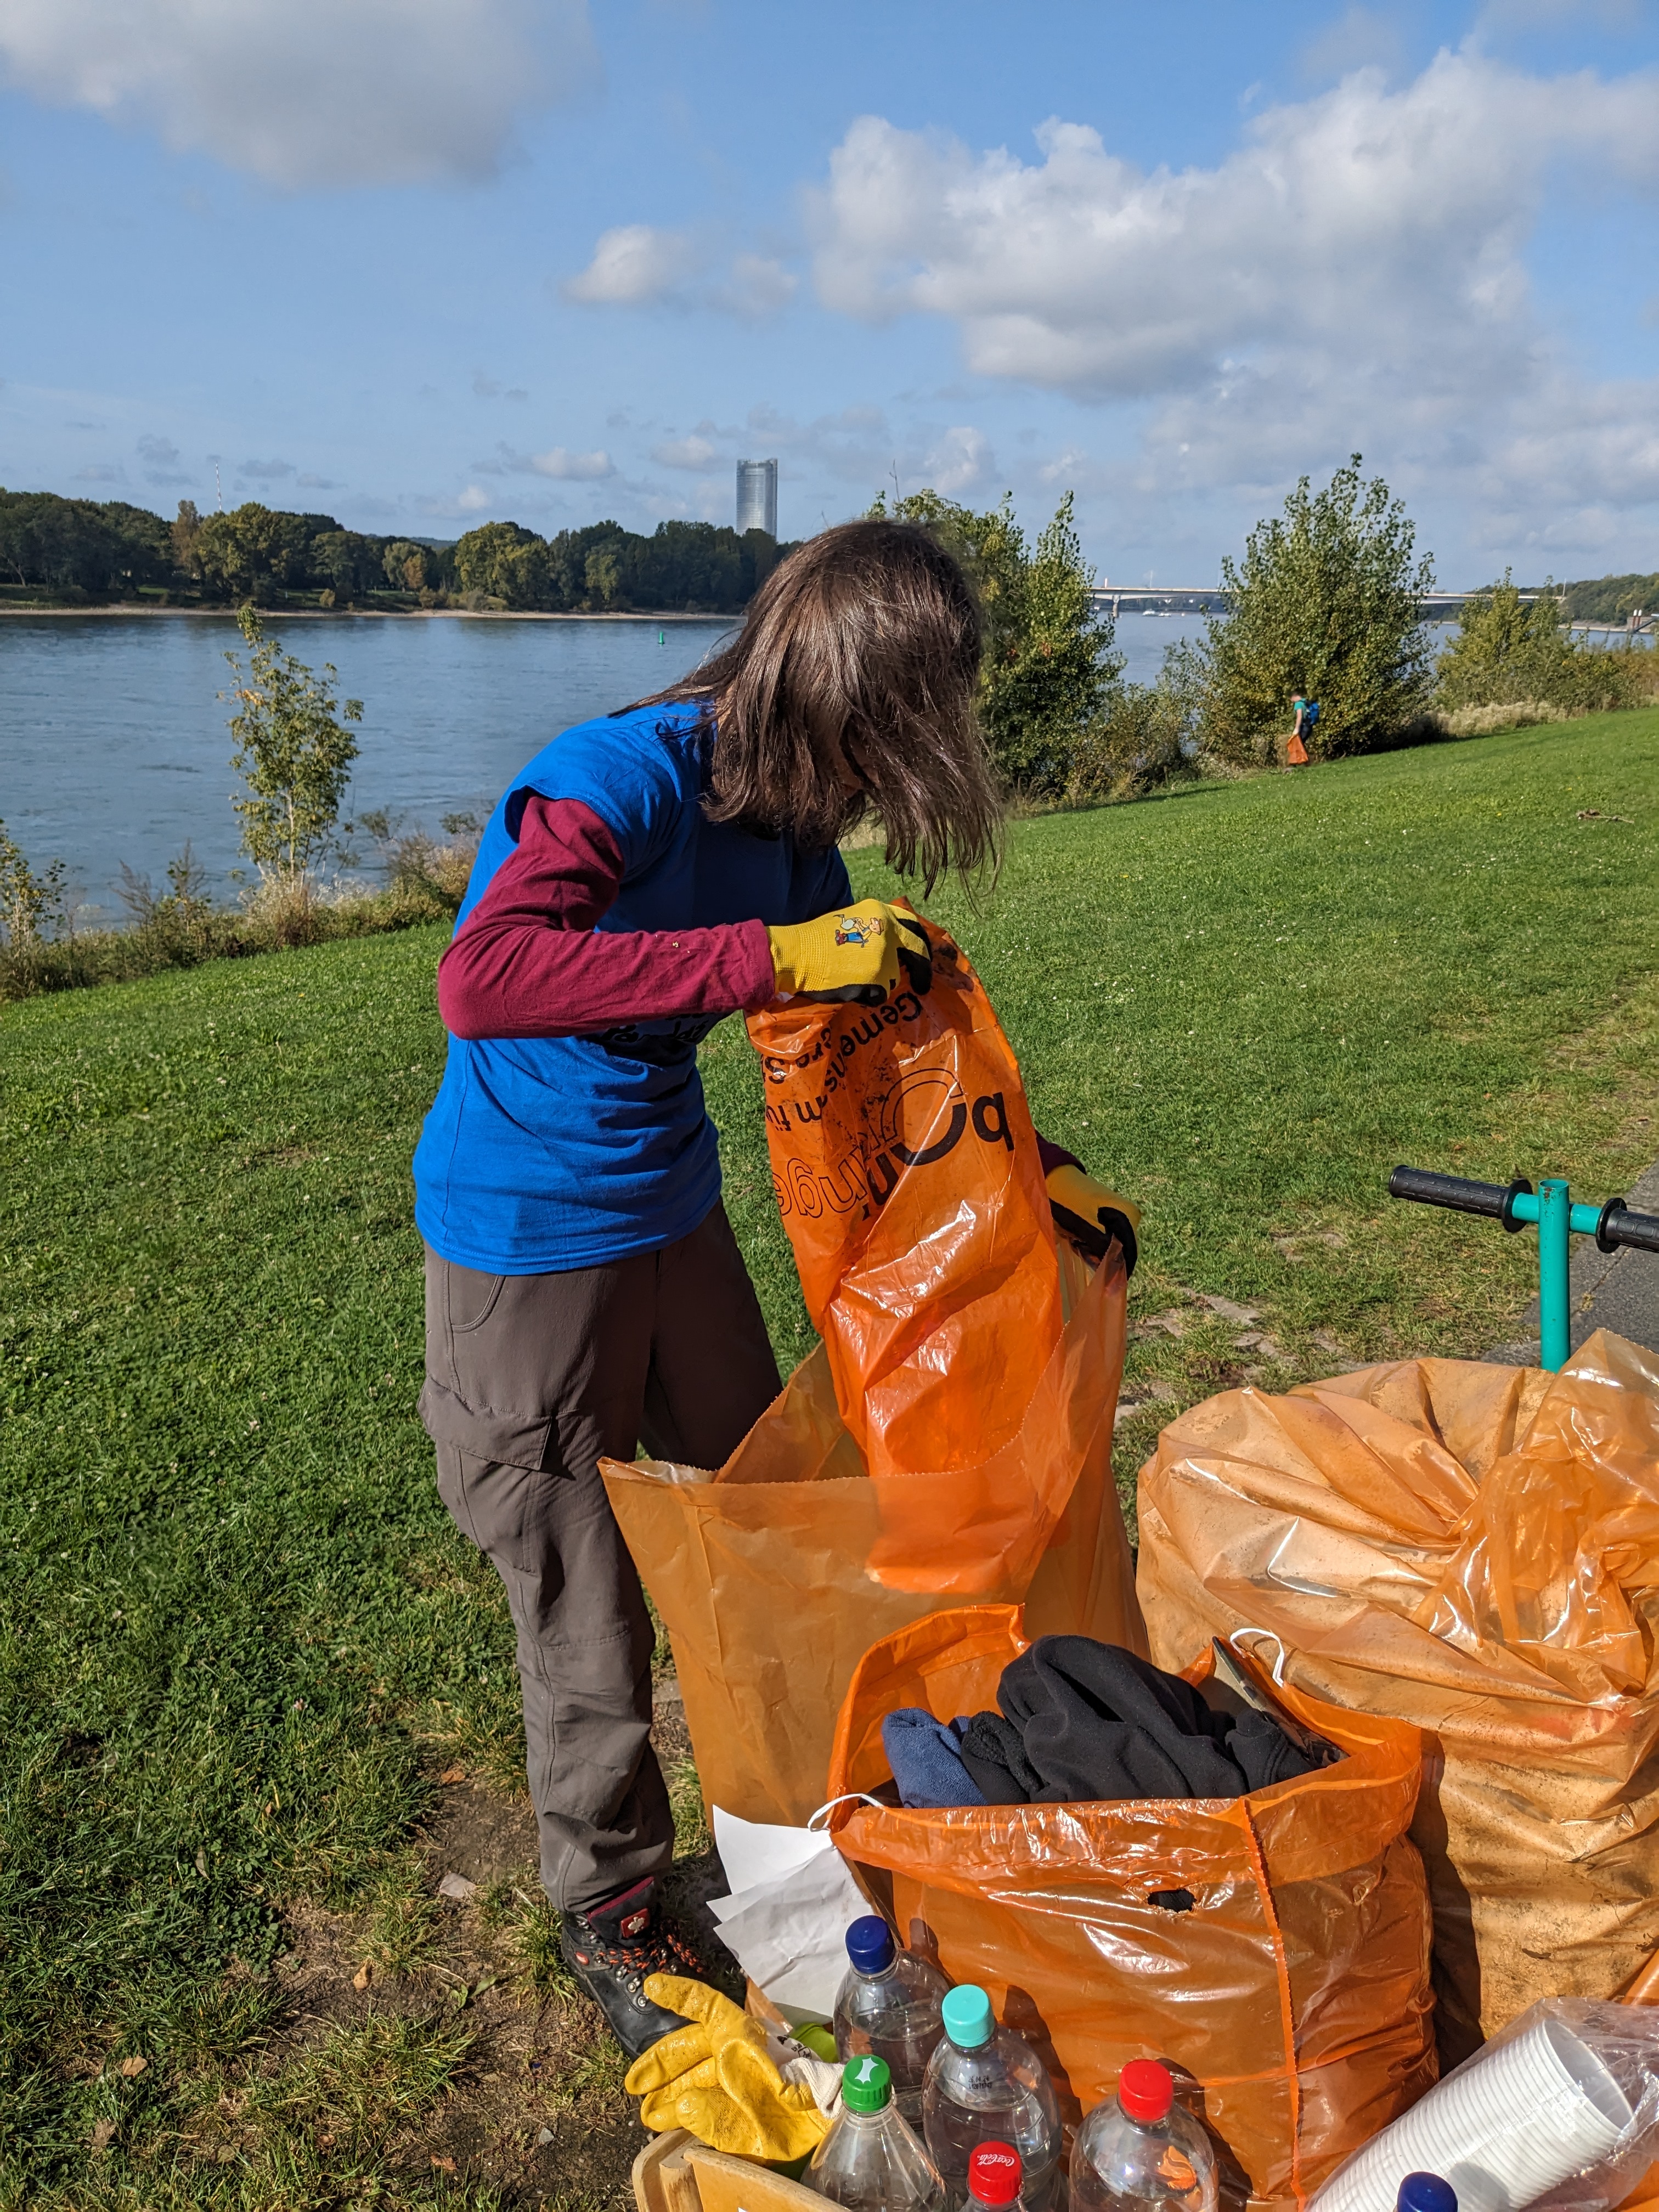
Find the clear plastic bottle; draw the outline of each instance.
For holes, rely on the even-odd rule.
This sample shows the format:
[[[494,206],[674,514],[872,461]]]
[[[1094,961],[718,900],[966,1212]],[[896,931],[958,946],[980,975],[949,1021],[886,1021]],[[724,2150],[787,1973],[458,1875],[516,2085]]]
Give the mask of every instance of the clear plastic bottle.
[[[895,2100],[908,2125],[919,2130],[922,2124],[922,2102],[928,2062],[943,2033],[940,2008],[951,1984],[928,1960],[898,1948],[884,1918],[869,1914],[854,1922],[846,1933],[849,1966],[835,2002],[834,2028],[837,2055],[842,2062],[864,2054],[880,2057],[890,2068]]]
[[[1070,2167],[1072,2212],[1215,2212],[1218,2197],[1214,2151],[1202,2126],[1175,2100],[1173,2079],[1167,2068],[1154,2060],[1131,2060],[1121,2071],[1117,2094],[1089,2112],[1075,2136]]]
[[[987,1992],[969,1984],[952,1989],[940,2007],[945,2033],[930,2061],[924,2100],[924,2125],[927,2148],[944,2178],[952,2212],[966,2205],[969,2156],[977,2144],[995,2142],[1014,2146],[1023,2160],[1024,2194],[1020,2201],[1029,2212],[1049,2212],[1063,2144],[1058,2105],[1046,2071],[1034,2051],[1015,2031],[996,2026]]]
[[[976,2212],[978,2208],[995,2208],[997,2212],[1021,2212],[1024,2164],[1014,2147],[1000,2142],[979,2144],[970,2154],[969,2164],[967,2205]]]
[[[893,2103],[889,2069],[883,2059],[867,2055],[854,2058],[843,2068],[842,2109],[817,2150],[803,2179],[805,2186],[849,2212],[945,2212],[945,2191],[938,2171]]]

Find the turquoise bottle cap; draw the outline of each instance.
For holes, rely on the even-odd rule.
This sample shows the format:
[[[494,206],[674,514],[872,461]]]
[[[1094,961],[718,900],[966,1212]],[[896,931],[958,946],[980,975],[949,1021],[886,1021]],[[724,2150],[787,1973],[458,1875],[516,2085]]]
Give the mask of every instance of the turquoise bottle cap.
[[[880,2057],[866,2055],[848,2061],[843,2069],[842,2101],[851,2111],[866,2113],[879,2112],[888,2105],[890,2096],[890,2069]]]
[[[943,2000],[942,2018],[945,2030],[952,2043],[965,2051],[976,2048],[991,2040],[995,2027],[990,2002],[986,1992],[976,1985],[963,1984],[952,1989]]]

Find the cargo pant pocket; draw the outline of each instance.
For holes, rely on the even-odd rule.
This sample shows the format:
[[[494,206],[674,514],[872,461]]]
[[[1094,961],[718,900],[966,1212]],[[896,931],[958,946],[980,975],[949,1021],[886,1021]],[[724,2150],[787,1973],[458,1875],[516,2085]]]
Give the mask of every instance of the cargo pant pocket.
[[[421,1418],[436,1448],[438,1487],[458,1528],[500,1565],[526,1571],[536,1565],[543,1498],[552,1478],[544,1468],[553,1425],[551,1414],[527,1415],[469,1407],[453,1392],[428,1376],[418,1401]]]

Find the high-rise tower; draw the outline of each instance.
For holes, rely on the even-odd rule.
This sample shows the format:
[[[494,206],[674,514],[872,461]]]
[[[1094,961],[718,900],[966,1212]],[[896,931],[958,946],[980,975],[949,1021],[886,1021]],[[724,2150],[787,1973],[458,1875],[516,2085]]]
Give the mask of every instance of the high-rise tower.
[[[739,536],[751,529],[762,529],[775,539],[777,536],[777,460],[772,459],[758,460],[739,459],[737,464],[736,529]]]

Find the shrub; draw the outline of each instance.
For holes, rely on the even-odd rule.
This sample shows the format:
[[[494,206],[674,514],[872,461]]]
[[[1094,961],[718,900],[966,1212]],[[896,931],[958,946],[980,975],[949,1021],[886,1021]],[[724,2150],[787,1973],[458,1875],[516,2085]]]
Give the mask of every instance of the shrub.
[[[1113,653],[1114,624],[1095,609],[1091,572],[1083,560],[1069,493],[1030,550],[1006,497],[995,509],[977,514],[927,489],[888,506],[880,497],[870,512],[920,524],[937,536],[960,561],[981,604],[985,630],[980,696],[981,722],[997,768],[1017,794],[1039,798],[1057,797],[1067,787],[1075,753],[1102,710],[1123,662]]]
[[[1531,599],[1523,598],[1507,570],[1502,580],[1465,603],[1457,635],[1443,653],[1437,670],[1436,702],[1448,716],[1463,709],[1538,703],[1568,715],[1634,705],[1653,692],[1656,668],[1647,647],[1596,652],[1578,642],[1561,622],[1561,607],[1552,583]]]
[[[1221,571],[1230,612],[1211,622],[1203,648],[1206,748],[1235,765],[1265,764],[1273,759],[1296,694],[1318,700],[1322,709],[1309,750],[1323,758],[1385,747],[1425,713],[1431,685],[1431,655],[1419,608],[1433,580],[1431,561],[1414,559],[1414,526],[1381,477],[1363,484],[1358,453],[1316,494],[1303,477],[1279,516],[1261,521],[1249,537],[1242,565],[1224,559]]]
[[[1158,679],[1151,686],[1115,681],[1073,752],[1066,783],[1066,798],[1074,805],[1132,797],[1194,776],[1206,765],[1200,735],[1205,696],[1204,670],[1200,653],[1190,641],[1182,641],[1167,649]]]
[[[441,822],[447,842],[440,842],[419,828],[405,830],[404,817],[380,808],[359,815],[357,824],[375,844],[389,888],[400,896],[428,904],[453,915],[463,901],[477,851],[481,825],[471,814],[446,814]]]

